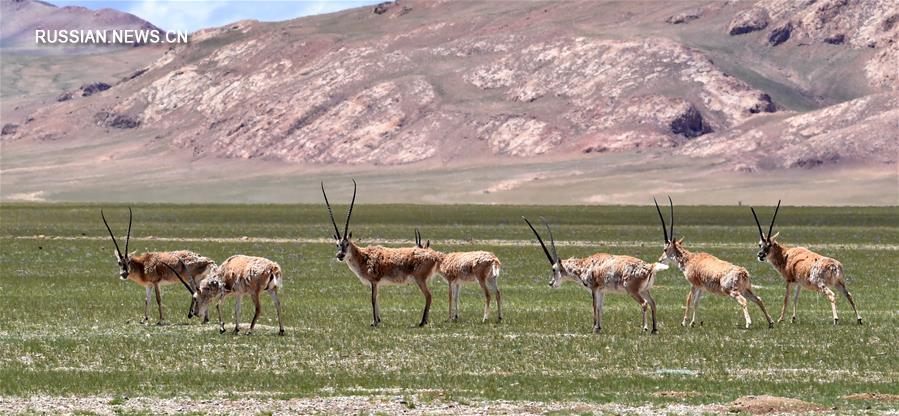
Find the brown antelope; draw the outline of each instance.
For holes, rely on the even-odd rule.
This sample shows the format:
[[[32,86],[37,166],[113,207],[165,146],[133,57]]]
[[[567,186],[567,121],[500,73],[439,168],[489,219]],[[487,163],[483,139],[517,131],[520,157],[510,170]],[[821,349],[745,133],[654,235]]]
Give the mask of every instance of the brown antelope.
[[[334,237],[337,247],[336,257],[338,261],[343,261],[362,283],[371,286],[372,326],[377,327],[381,321],[378,302],[378,290],[380,286],[388,284],[403,284],[416,283],[425,298],[425,305],[419,327],[428,323],[432,297],[427,281],[436,273],[439,262],[439,256],[434,250],[417,248],[387,248],[379,246],[360,247],[352,242],[352,233],[348,230],[356,193],[356,184],[353,179],[354,187],[353,197],[349,206],[344,231],[341,236],[323,186],[323,182],[321,186],[330,218],[335,231]]]
[[[206,315],[211,301],[215,300],[217,313],[220,325],[220,334],[225,332],[224,323],[221,311],[221,302],[225,296],[235,296],[235,322],[234,333],[238,335],[242,299],[244,295],[249,294],[255,306],[255,311],[248,333],[252,333],[261,311],[260,293],[264,290],[271,296],[276,309],[279,325],[279,335],[284,335],[284,331],[281,314],[281,306],[277,291],[282,286],[282,272],[278,263],[265,258],[240,255],[230,256],[221,266],[216,267],[210,275],[200,281],[196,289],[192,294],[194,300],[192,304],[194,316]],[[172,268],[172,272],[179,273]]]
[[[560,259],[555,246],[550,226],[545,219],[541,218],[546,228],[551,241],[552,253],[548,250],[540,235],[528,220],[522,217],[534,233],[551,265],[553,274],[549,283],[551,288],[558,288],[563,280],[571,280],[581,284],[592,293],[594,322],[593,333],[600,333],[605,292],[623,292],[628,294],[642,307],[642,331],[648,331],[646,312],[648,307],[651,311],[652,327],[651,333],[657,333],[656,312],[656,304],[650,293],[657,272],[669,268],[661,263],[650,264],[633,257],[600,253],[584,258],[571,258],[564,260]]]
[[[833,322],[835,326],[838,322],[835,295],[828,286],[835,286],[848,301],[856,315],[858,325],[863,323],[855,304],[853,297],[845,286],[843,267],[839,261],[828,257],[822,256],[803,247],[789,247],[776,242],[779,233],[771,235],[781,201],[778,202],[766,236],[763,231],[753,207],[751,210],[760,234],[759,249],[757,256],[758,260],[762,262],[768,261],[780,274],[786,282],[786,289],[783,305],[778,322],[783,321],[789,298],[791,289],[795,284],[793,314],[790,322],[796,322],[796,312],[800,290],[802,288],[822,293],[831,303]]]
[[[740,305],[745,319],[745,328],[750,328],[752,323],[747,306],[747,298],[757,304],[763,313],[770,329],[774,324],[767,311],[761,298],[753,293],[749,272],[744,268],[722,260],[710,254],[702,252],[690,252],[683,247],[683,238],[676,240],[674,234],[673,202],[669,196],[670,216],[670,230],[666,228],[663,216],[655,198],[653,197],[662,226],[665,245],[659,262],[675,263],[692,287],[686,301],[686,306],[682,326],[687,326],[687,317],[692,307],[693,315],[690,323],[691,327],[695,325],[699,301],[703,291],[714,294],[733,297]]]
[[[192,276],[203,276],[215,266],[214,262],[210,259],[186,250],[167,252],[149,252],[138,255],[133,255],[128,252],[133,214],[129,206],[129,222],[124,254],[120,249],[114,234],[109,226],[104,214],[101,209],[101,217],[115,246],[115,254],[120,270],[120,279],[125,280],[131,280],[146,288],[144,317],[141,323],[147,323],[149,319],[149,308],[151,292],[155,292],[159,315],[158,326],[164,323],[163,308],[161,299],[160,286],[178,282],[180,277],[169,270],[174,267],[182,268],[182,272],[186,271]],[[196,286],[195,280],[189,285],[186,281],[181,280],[189,292],[193,292],[192,287]],[[188,318],[192,317],[193,304],[188,314]],[[208,316],[204,316],[204,322],[208,321]]]
[[[491,291],[495,294],[497,309],[497,321],[502,322],[501,294],[497,284],[497,279],[501,270],[501,263],[495,254],[485,251],[474,251],[470,252],[437,253],[440,257],[438,271],[442,275],[449,285],[449,321],[457,321],[459,317],[458,310],[461,283],[478,281],[485,295],[485,303],[483,319],[484,323],[488,320],[491,300]],[[423,245],[420,234],[416,228],[416,247],[422,249],[430,249],[430,239]]]

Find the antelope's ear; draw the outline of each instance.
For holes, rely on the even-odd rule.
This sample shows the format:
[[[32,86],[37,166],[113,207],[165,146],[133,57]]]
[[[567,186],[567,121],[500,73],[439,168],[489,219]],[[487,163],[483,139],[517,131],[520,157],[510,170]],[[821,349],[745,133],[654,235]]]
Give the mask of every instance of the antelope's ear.
[[[347,236],[346,235],[347,240],[352,239],[352,232],[349,232]]]
[[[776,232],[773,236],[769,237],[769,239],[770,241],[774,241],[778,238],[779,234],[779,232]]]
[[[338,234],[333,234],[332,237],[336,240],[340,240],[340,238],[336,235]]]
[[[682,244],[685,238],[686,237],[681,237],[681,238],[677,240],[678,245],[679,244]]]
[[[428,248],[430,247],[430,240],[427,240],[425,246],[423,247]]]

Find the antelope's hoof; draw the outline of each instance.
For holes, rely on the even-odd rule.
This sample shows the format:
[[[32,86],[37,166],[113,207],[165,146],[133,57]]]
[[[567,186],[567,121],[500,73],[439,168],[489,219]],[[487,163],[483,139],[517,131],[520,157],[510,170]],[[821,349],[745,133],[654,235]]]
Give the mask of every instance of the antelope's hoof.
[[[644,333],[648,331],[648,327],[642,327],[642,332]]]
[[[839,319],[837,318],[836,317],[833,321],[833,325],[836,325],[834,326],[838,325],[838,323]]]
[[[204,320],[203,318],[202,324],[204,324],[204,325],[208,323],[209,321],[208,317],[207,319],[206,317]]]
[[[142,325],[147,325],[149,322],[150,321],[146,318],[145,318],[140,321],[141,326]]]
[[[798,317],[794,316],[792,317],[791,318],[791,324],[793,324],[797,322],[797,318]]]
[[[219,334],[224,334],[225,332],[225,331],[224,327],[221,327],[219,331],[221,333]]]
[[[752,324],[750,323],[748,323],[745,325],[745,329],[751,329]]]
[[[285,331],[282,329],[280,329],[278,334],[279,336],[283,336],[285,335]]]
[[[234,336],[235,335],[238,335],[240,330],[238,329],[240,328],[235,328],[233,331]]]
[[[689,326],[692,328],[696,326],[695,323],[696,322],[690,322]]]
[[[863,325],[863,323],[862,318],[857,318],[857,324],[859,325]]]
[[[425,321],[423,321],[418,324],[418,327],[423,327],[427,325],[429,323]]]
[[[780,317],[776,322],[778,323],[782,323],[784,321],[784,317]]]
[[[378,327],[379,325],[379,321],[374,321],[369,325],[372,327]]]
[[[681,323],[682,328],[683,327],[687,327],[686,319],[685,321],[684,319]]]
[[[770,329],[774,328],[775,324],[773,321],[772,322],[768,322],[768,328]]]
[[[161,320],[156,323],[156,326],[164,326],[165,324],[165,322]]]
[[[655,328],[654,327],[650,333],[652,335],[656,335],[658,334],[658,330]]]
[[[596,334],[600,333],[601,331],[601,327],[598,326],[594,326],[593,329],[593,333]]]

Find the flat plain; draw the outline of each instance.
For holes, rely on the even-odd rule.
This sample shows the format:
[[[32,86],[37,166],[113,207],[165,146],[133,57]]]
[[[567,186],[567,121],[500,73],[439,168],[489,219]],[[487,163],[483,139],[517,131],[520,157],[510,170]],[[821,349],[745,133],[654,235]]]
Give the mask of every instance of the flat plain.
[[[658,411],[713,412],[743,396],[767,394],[804,400],[831,412],[896,411],[899,402],[876,398],[899,398],[899,290],[899,210],[894,207],[861,208],[781,207],[777,228],[782,243],[805,246],[842,261],[865,323],[857,326],[845,298],[838,301],[841,323],[831,326],[828,302],[819,294],[803,291],[799,303],[799,321],[767,329],[758,308],[749,307],[755,325],[746,331],[736,302],[707,295],[700,305],[701,328],[680,327],[688,285],[677,270],[661,271],[652,292],[659,306],[660,334],[640,333],[640,307],[625,295],[607,295],[602,333],[591,334],[590,294],[570,283],[554,290],[548,287],[549,265],[520,216],[550,219],[563,257],[606,251],[655,261],[661,253],[661,236],[655,211],[651,206],[587,206],[367,205],[357,200],[351,231],[359,244],[411,245],[417,226],[439,251],[491,249],[501,258],[505,321],[481,323],[483,297],[476,284],[462,288],[461,322],[447,323],[447,284],[437,277],[430,283],[435,297],[429,326],[415,327],[424,302],[416,287],[392,285],[381,291],[382,327],[370,328],[369,290],[335,256],[324,205],[136,205],[131,251],[190,249],[221,262],[232,254],[260,255],[281,263],[285,278],[282,298],[287,335],[279,338],[272,301],[265,297],[260,322],[252,335],[219,334],[216,325],[187,320],[188,293],[176,285],[162,289],[167,325],[141,325],[144,289],[119,279],[111,245],[95,204],[0,204],[0,289],[5,303],[0,319],[0,412],[47,411],[40,403],[46,398],[71,398],[67,408],[48,408],[52,412],[140,413],[172,400],[182,404],[173,411],[220,412],[228,409],[192,407],[196,403],[257,401],[235,412],[277,411],[279,402],[318,398],[325,407],[301,411],[348,412],[328,399],[362,400],[373,407],[401,403],[404,409],[458,409],[492,403],[528,403],[527,412],[564,412],[601,411],[654,413]],[[776,320],[783,300],[784,284],[771,266],[755,260],[757,233],[747,206],[685,206],[677,209],[675,232],[692,247],[748,267],[758,292]],[[127,223],[126,205],[104,205],[111,226],[123,241]],[[233,299],[223,305],[226,328],[233,326]],[[79,399],[100,402],[100,407],[78,408]],[[244,306],[241,322],[248,325],[253,308]],[[764,222],[772,213],[771,207],[757,207]],[[334,206],[339,224],[346,206]],[[852,394],[867,394],[863,400],[846,399]],[[142,399],[147,408],[127,406]],[[340,201],[348,197],[339,191],[332,198]]]

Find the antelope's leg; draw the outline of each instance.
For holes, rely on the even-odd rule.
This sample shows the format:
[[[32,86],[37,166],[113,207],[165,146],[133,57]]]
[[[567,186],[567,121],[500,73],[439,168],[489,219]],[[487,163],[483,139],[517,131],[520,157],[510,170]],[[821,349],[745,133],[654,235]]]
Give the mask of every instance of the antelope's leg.
[[[735,290],[730,293],[730,296],[734,298],[739,304],[742,310],[744,316],[745,322],[745,328],[749,329],[752,323],[751,318],[748,312],[747,301],[745,297],[737,291]]]
[[[376,283],[372,282],[371,284],[372,294],[371,299],[373,320],[371,326],[376,327],[378,326],[381,320],[380,317],[378,299],[378,287]]]
[[[485,298],[485,304],[483,318],[483,322],[487,322],[489,315],[489,311],[491,299],[490,291],[489,290],[484,279],[478,279],[479,284],[484,292]]]
[[[648,290],[640,294],[645,298],[649,304],[651,310],[652,328],[651,334],[657,333],[656,308],[656,304],[649,291]]]
[[[856,316],[858,324],[862,324],[862,319],[855,305],[853,297],[846,287],[844,283],[840,282],[835,285],[839,291],[844,295],[850,304]]]
[[[497,278],[494,276],[490,276],[487,280],[488,285],[495,294],[497,307],[497,316],[498,316],[497,320],[500,321],[502,320],[501,295],[498,285]]]
[[[279,326],[279,335],[284,335],[284,329],[282,321],[281,312],[281,304],[279,299],[277,295],[277,290],[278,289],[274,288],[268,291],[271,297],[276,309]]]
[[[762,299],[758,296],[754,294],[750,288],[743,292],[743,296],[757,304],[763,313],[768,324],[769,328],[773,328],[774,324],[773,320],[768,313]]]
[[[822,284],[818,286],[818,290],[826,297],[831,304],[833,322],[835,326],[838,322],[838,317],[836,307],[836,303],[835,305],[836,299],[834,293],[827,287]]]
[[[141,323],[144,324],[148,323],[149,319],[149,307],[151,296],[152,289],[151,285],[146,287],[146,292],[144,313],[144,317]]]
[[[596,310],[596,322],[594,328],[594,333],[597,333],[601,331],[602,323],[602,319],[604,304],[604,292],[600,291],[596,291],[596,302],[595,306]]]
[[[784,320],[785,314],[789,300],[790,292],[792,286],[792,282],[787,282],[786,285],[786,289],[784,297],[782,309],[780,315],[780,316],[777,322],[781,322]]]
[[[794,290],[794,296],[793,311],[791,319],[791,323],[795,323],[797,319],[797,314],[798,300],[801,289],[801,285],[800,284],[796,284]]]
[[[428,323],[429,319],[429,311],[431,306],[432,300],[432,295],[427,285],[427,280],[425,279],[417,280],[417,282],[419,287],[425,297],[425,306],[423,312],[421,321],[418,326],[422,327]]]
[[[163,308],[161,299],[161,295],[160,290],[158,285],[154,285],[154,288],[156,300],[158,307],[159,316],[159,320],[156,325],[162,325],[164,320],[163,312]]]
[[[687,318],[689,315],[690,309],[693,302],[693,298],[696,291],[696,287],[691,287],[691,288],[686,299],[685,306],[684,316],[682,322],[682,327],[686,327],[687,322]]]
[[[461,282],[457,282],[453,288],[454,294],[454,320],[458,320],[459,318],[460,293],[461,286]]]
[[[216,303],[216,307],[218,318],[220,325],[220,333],[224,333],[225,331],[223,318],[221,310],[221,305],[224,295],[220,295]]]
[[[251,295],[251,298],[254,303],[255,309],[254,315],[251,323],[249,331],[252,332],[254,328],[261,311],[261,303],[259,297],[259,293],[254,291]]]
[[[239,321],[241,308],[241,304],[243,296],[243,294],[238,294],[236,295],[235,306],[235,322],[234,333],[237,334],[239,333]]]
[[[698,307],[703,294],[702,290],[699,288],[695,288],[696,292],[693,298],[692,312],[693,312],[691,321],[690,326],[693,327],[696,322],[698,314]],[[698,323],[702,326],[702,320]]]
[[[448,321],[454,321],[454,284],[450,280],[448,287]]]
[[[635,292],[628,292],[637,302],[640,306],[642,310],[642,331],[647,332],[648,328],[646,316],[648,307],[648,303],[639,293]]]

